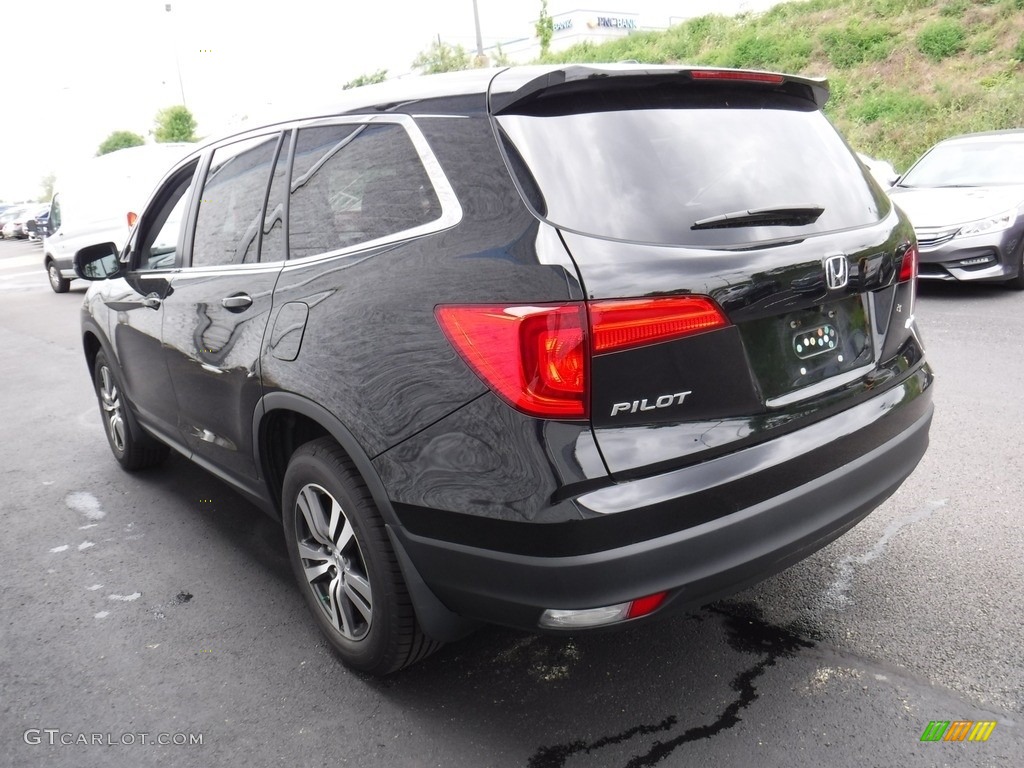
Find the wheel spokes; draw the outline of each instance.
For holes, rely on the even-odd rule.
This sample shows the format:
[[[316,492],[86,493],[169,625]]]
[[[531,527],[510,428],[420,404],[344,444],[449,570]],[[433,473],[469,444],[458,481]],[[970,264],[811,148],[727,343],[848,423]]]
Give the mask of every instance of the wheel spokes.
[[[340,502],[321,486],[310,484],[301,489],[296,498],[297,524],[297,548],[304,578],[328,621],[347,640],[360,640],[365,637],[371,625],[373,614],[372,590],[356,533]]]
[[[300,492],[297,502],[310,535],[331,551],[334,547],[325,518],[325,511],[320,496],[312,486],[307,486]]]
[[[322,578],[329,570],[332,564],[330,555],[320,549],[315,548],[303,542],[299,542],[299,552],[303,562],[303,568],[307,580],[311,585]]]
[[[369,582],[363,575],[352,572],[346,572],[344,581],[345,593],[351,605],[360,613],[367,624],[372,620],[372,596]]]

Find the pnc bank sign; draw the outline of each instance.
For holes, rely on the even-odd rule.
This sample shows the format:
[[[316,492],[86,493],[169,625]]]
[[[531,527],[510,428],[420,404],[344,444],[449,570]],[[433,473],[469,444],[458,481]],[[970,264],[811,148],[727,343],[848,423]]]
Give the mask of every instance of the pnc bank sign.
[[[588,27],[594,28],[635,29],[639,27],[635,18],[623,17],[612,17],[598,16],[595,21],[588,22]]]

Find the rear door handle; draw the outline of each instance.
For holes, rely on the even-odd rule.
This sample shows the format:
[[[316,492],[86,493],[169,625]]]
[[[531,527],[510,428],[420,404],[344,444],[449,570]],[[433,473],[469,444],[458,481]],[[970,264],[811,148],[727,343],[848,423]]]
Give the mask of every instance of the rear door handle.
[[[251,306],[253,301],[249,295],[245,294],[239,294],[222,298],[221,302],[222,306],[231,311],[241,311]]]

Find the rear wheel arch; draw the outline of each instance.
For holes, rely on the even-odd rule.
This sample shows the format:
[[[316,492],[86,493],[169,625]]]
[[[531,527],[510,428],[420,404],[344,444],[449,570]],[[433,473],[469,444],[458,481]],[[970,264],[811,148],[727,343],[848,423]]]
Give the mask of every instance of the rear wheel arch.
[[[369,457],[358,440],[344,424],[322,406],[293,393],[275,392],[265,396],[256,411],[253,429],[254,443],[258,450],[257,461],[262,470],[272,498],[279,513],[284,476],[291,456],[304,444],[323,437],[331,437],[348,456],[365,483],[385,522],[394,526],[398,521],[384,487]]]
[[[418,621],[428,637],[439,642],[449,642],[462,638],[478,626],[478,622],[466,620],[448,610],[423,580],[393,530],[401,526],[384,487],[369,457],[355,437],[342,422],[321,406],[292,393],[276,392],[265,396],[256,410],[253,427],[254,441],[258,454],[256,458],[265,478],[275,517],[283,516],[282,499],[285,476],[292,458],[302,446],[328,438],[341,448],[364,484],[384,523]]]

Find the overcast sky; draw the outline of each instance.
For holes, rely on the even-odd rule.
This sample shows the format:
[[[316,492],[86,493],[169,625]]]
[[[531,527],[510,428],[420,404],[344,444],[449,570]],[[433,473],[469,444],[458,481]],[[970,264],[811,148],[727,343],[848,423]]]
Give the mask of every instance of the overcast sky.
[[[225,0],[35,0],[17,5],[18,14],[4,13],[0,68],[5,80],[0,119],[0,202],[40,196],[42,177],[90,155],[113,130],[131,130],[152,141],[153,116],[161,108],[184,102],[198,119],[200,136],[213,136],[244,117],[301,102],[321,103],[352,78],[386,68],[392,76],[410,72],[412,60],[439,35],[446,42],[474,50],[473,0],[393,1],[379,0],[288,0],[272,3]],[[763,5],[765,0],[548,0],[551,15],[584,8],[610,13],[639,12],[641,25],[666,25],[669,19]],[[477,0],[484,46],[531,36],[541,0]]]

